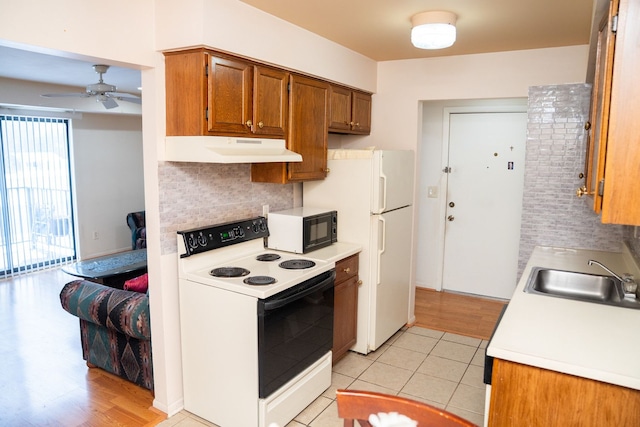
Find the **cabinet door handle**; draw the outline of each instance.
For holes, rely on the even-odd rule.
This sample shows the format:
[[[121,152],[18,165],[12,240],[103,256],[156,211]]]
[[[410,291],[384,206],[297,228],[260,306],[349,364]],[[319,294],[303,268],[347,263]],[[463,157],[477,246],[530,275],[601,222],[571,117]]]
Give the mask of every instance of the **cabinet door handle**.
[[[348,267],[346,268],[344,268],[343,271],[344,272],[348,274],[349,272],[350,274],[350,268]]]
[[[247,120],[246,125],[247,127],[251,127],[253,124],[252,120]]]
[[[258,126],[261,130],[264,126],[264,125],[262,121],[261,121],[259,123],[258,121]]]
[[[588,194],[586,186],[581,186],[583,187],[578,188],[576,192],[576,196],[580,198],[581,197],[587,194]]]

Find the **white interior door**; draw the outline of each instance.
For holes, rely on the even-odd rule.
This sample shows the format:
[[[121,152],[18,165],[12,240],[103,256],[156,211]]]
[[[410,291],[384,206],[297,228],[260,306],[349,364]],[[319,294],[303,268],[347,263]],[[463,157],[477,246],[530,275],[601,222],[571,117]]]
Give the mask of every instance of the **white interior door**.
[[[498,113],[457,113],[449,115],[449,150],[446,219],[444,248],[443,289],[499,298],[510,298],[516,285],[524,174],[527,114],[518,112]]]

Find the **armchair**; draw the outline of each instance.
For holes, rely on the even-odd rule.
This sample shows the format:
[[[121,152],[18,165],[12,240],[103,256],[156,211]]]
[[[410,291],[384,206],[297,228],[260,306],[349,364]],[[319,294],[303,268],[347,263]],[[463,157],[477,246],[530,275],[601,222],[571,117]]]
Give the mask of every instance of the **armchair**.
[[[63,309],[80,318],[81,341],[83,357],[89,367],[96,366],[148,389],[153,390],[153,379],[148,294],[113,288],[85,280],[76,280],[66,284],[59,295]]]
[[[145,211],[141,211],[137,212],[134,212],[127,214],[126,219],[128,225],[131,230],[132,236],[132,249],[141,249],[146,248],[146,228]]]

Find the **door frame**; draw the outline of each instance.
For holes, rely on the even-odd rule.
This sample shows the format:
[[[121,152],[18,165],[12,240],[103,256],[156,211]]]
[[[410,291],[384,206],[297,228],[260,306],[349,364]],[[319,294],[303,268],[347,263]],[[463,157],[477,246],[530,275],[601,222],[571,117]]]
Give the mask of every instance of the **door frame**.
[[[449,133],[451,115],[455,114],[474,113],[527,113],[527,105],[516,105],[494,106],[486,105],[484,106],[473,106],[447,107],[443,108],[443,122],[441,154],[441,172],[443,176],[440,182],[439,194],[443,195],[439,198],[438,211],[439,219],[438,236],[439,248],[438,252],[439,258],[437,265],[438,270],[436,276],[437,291],[443,291],[443,282],[445,258],[445,245],[446,223],[447,200],[448,178],[449,174],[444,172],[444,168],[448,166],[450,144],[449,143]]]

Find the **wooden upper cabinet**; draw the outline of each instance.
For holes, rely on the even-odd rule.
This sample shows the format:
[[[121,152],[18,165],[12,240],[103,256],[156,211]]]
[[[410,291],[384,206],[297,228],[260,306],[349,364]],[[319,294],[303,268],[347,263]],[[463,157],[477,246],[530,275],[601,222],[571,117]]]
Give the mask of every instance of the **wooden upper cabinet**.
[[[594,210],[601,213],[601,222],[640,226],[640,152],[640,86],[637,82],[637,71],[640,67],[640,25],[640,0],[612,0],[608,14],[600,28],[598,40],[598,54],[592,100],[592,118],[587,170],[587,189],[594,197]]]
[[[352,116],[351,118],[352,104],[352,91],[346,88],[332,85],[330,87],[330,98],[329,121],[329,131],[336,132],[349,132],[351,129]]]
[[[614,57],[606,157],[605,165],[602,216],[602,222],[640,226],[640,119],[640,87],[637,76],[640,69],[640,24],[640,0],[620,0],[618,15]]]
[[[284,137],[286,134],[287,125],[289,72],[261,66],[254,66],[253,117],[252,129],[255,134],[262,135],[270,135]]]
[[[303,162],[277,163],[253,163],[251,169],[251,181],[258,182],[286,183],[325,179],[327,171],[327,148],[328,141],[327,122],[329,91],[329,84],[322,81],[294,74],[290,74],[289,113],[287,148],[302,155]]]
[[[206,113],[208,93],[206,74],[206,69],[208,62],[208,57],[199,51],[186,51],[165,53],[165,80],[166,102],[166,136],[189,136],[206,134]]]
[[[371,129],[371,94],[352,90],[341,86],[330,85],[329,132],[352,134],[369,134]]]
[[[329,85],[322,81],[292,74],[291,77],[289,134],[288,143],[289,149],[302,155],[303,161],[299,163],[289,163],[288,181],[316,180],[325,178],[327,173],[327,154],[328,144],[327,119],[329,96]]]
[[[222,133],[249,134],[252,130],[253,106],[253,66],[249,63],[206,55],[210,58],[208,72],[207,131],[216,134]]]
[[[601,213],[604,176],[604,171],[608,128],[611,93],[611,81],[613,69],[613,57],[615,45],[615,34],[612,28],[612,22],[618,10],[618,0],[613,0],[610,4],[609,12],[600,22],[597,40],[595,73],[592,91],[591,110],[588,139],[588,148],[585,167],[586,173],[585,181],[587,194],[593,198],[593,208],[596,213]]]
[[[167,135],[213,135],[285,137],[287,127],[288,93],[287,89],[289,77],[288,72],[243,60],[216,54],[204,49],[196,49],[182,52],[173,52],[165,54],[167,105]]]
[[[166,136],[181,136],[210,135],[279,138],[286,139],[287,148],[302,155],[303,162],[281,163],[256,163],[251,165],[251,181],[256,182],[285,183],[325,179],[327,172],[328,131],[349,134],[369,134],[371,126],[371,94],[332,84],[328,82],[204,48],[165,53],[166,97]]]
[[[371,116],[372,98],[371,94],[364,93],[355,91],[353,94],[352,111],[352,117],[353,121],[352,132],[359,134],[370,134],[371,128]]]

